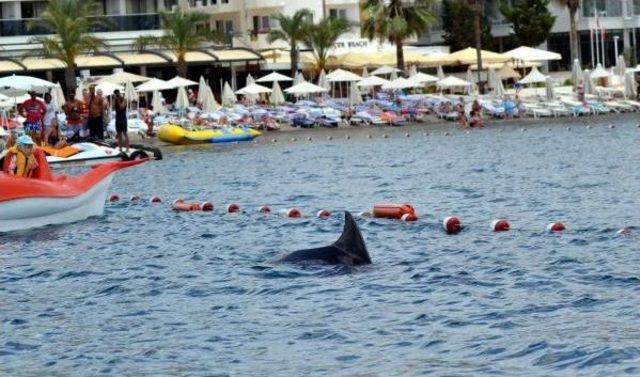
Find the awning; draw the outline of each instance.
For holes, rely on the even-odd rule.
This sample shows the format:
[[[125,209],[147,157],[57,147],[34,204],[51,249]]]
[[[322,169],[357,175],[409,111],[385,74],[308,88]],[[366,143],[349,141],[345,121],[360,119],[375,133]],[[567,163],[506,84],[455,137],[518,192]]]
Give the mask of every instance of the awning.
[[[0,72],[11,72],[24,71],[24,68],[18,64],[10,60],[0,60]]]
[[[158,64],[162,64],[167,63],[170,61],[157,54],[149,53],[142,53],[138,54],[132,53],[116,53],[115,56],[124,62],[125,65],[137,65]]]
[[[111,56],[103,55],[97,55],[95,56],[80,56],[76,58],[76,64],[78,68],[83,68],[106,67],[110,67],[121,66],[122,64],[119,60]]]
[[[205,52],[199,51],[190,51],[185,54],[185,61],[188,63],[202,63],[215,62],[216,58],[209,54]],[[177,58],[175,54],[167,51],[162,53],[172,60],[172,62],[177,62]]]
[[[63,62],[57,59],[41,58],[25,58],[21,63],[29,70],[52,70],[65,68],[67,66]]]
[[[224,61],[228,62],[235,61],[260,60],[264,59],[260,54],[254,51],[249,50],[245,49],[231,49],[221,50],[209,49],[207,51],[217,57],[219,61]]]

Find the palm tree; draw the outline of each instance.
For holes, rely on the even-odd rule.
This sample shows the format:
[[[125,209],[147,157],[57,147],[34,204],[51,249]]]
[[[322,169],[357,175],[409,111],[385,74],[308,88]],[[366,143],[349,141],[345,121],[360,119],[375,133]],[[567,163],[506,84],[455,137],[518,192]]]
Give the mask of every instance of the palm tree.
[[[570,21],[570,40],[571,60],[572,62],[578,59],[578,38],[576,25],[576,21],[575,17],[580,6],[580,0],[560,0],[562,4],[566,6],[569,13]]]
[[[304,40],[308,47],[312,48],[314,52],[316,63],[316,68],[318,72],[326,68],[328,57],[329,59],[329,51],[334,45],[340,36],[349,30],[350,26],[346,19],[331,17],[322,20],[322,21],[315,25],[309,26],[306,34]]]
[[[362,29],[363,35],[370,39],[378,38],[382,40],[387,39],[396,46],[397,68],[404,70],[404,55],[403,51],[404,39],[421,34],[426,31],[433,19],[434,19],[429,6],[429,0],[416,0],[409,2],[402,0],[364,0],[362,6],[362,10],[366,15],[362,25]]]
[[[272,17],[280,23],[280,29],[271,31],[268,38],[270,44],[271,43],[277,40],[282,40],[288,43],[290,47],[291,75],[294,76],[297,70],[299,53],[297,44],[305,39],[305,35],[308,29],[308,19],[312,17],[311,11],[307,9],[302,9],[295,12],[293,16],[289,17],[281,13],[275,15]]]
[[[187,52],[195,50],[199,48],[207,42],[219,42],[223,41],[223,36],[219,33],[206,28],[203,30],[198,30],[196,26],[199,24],[205,23],[209,20],[209,16],[203,13],[190,11],[180,8],[172,12],[165,11],[160,13],[164,35],[160,36],[142,35],[135,40],[132,47],[138,51],[143,51],[152,45],[168,50],[174,53],[176,57],[176,68],[179,76],[186,77],[188,71],[188,67],[185,57]]]
[[[92,16],[97,14],[97,3],[92,0],[48,0],[46,9],[41,15],[39,19],[35,20],[28,25],[30,29],[46,30],[55,32],[55,36],[40,36],[31,38],[30,42],[41,46],[38,52],[45,57],[58,59],[65,63],[65,86],[68,91],[73,91],[76,87],[76,58],[83,53],[90,52],[96,53],[106,46],[103,40],[91,34],[94,27],[102,22],[98,19]]]

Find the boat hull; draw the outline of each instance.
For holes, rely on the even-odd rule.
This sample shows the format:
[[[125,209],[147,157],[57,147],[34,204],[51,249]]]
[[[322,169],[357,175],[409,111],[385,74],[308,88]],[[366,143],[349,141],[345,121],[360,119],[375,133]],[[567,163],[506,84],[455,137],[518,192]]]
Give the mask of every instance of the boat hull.
[[[79,195],[70,197],[33,197],[0,202],[0,232],[6,232],[39,227],[52,224],[68,223],[83,220],[89,217],[103,215],[109,187],[114,175],[110,174],[87,191]]]

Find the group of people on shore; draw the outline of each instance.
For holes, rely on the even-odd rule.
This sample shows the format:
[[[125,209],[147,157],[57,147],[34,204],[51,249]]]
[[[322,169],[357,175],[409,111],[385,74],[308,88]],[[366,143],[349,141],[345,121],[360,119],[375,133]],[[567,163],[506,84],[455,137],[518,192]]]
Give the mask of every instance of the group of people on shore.
[[[38,99],[34,90],[28,93],[30,98],[17,107],[18,113],[24,118],[23,127],[26,135],[30,137],[36,145],[46,145],[56,148],[62,148],[69,142],[77,142],[84,139],[101,140],[105,139],[105,129],[109,123],[112,112],[112,107],[101,91],[93,85],[83,91],[83,99],[78,99],[73,91],[68,92],[68,99],[60,109],[53,99],[50,93],[45,94],[43,100]],[[114,93],[113,108],[115,112],[115,122],[118,146],[122,152],[124,145],[128,154],[129,148],[129,139],[127,133],[127,102],[117,89]],[[5,148],[10,148],[15,141],[17,135],[10,136],[6,142]],[[64,133],[60,128],[59,115],[64,115],[66,127]]]

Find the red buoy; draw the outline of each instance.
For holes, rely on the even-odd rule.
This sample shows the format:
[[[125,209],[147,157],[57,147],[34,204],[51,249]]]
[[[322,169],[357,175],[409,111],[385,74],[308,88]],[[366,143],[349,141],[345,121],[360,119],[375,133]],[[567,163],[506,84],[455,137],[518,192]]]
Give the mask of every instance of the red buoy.
[[[318,211],[316,215],[319,218],[327,218],[331,216],[331,213],[327,210],[323,210],[325,209]]]
[[[415,214],[415,209],[411,205],[407,204],[383,203],[379,203],[374,205],[373,212],[373,216],[377,218],[382,218],[401,219],[403,215],[408,214]]]
[[[157,196],[154,196],[150,198],[150,203],[160,203],[162,202],[161,198]]]
[[[286,210],[286,216],[290,218],[299,218],[301,217],[301,213],[299,209],[295,207],[294,207]]]
[[[493,231],[498,232],[505,232],[510,230],[510,225],[507,219],[498,219],[498,220],[494,220],[491,225]]]
[[[132,195],[130,199],[130,201],[135,202],[137,202],[141,200],[140,196],[136,195]]]
[[[418,216],[413,213],[407,213],[403,215],[402,214],[401,220],[407,222],[414,222],[418,220]]]
[[[547,230],[548,230],[551,232],[560,232],[565,230],[566,229],[565,225],[561,222],[553,222],[555,223],[551,223],[547,226]]]
[[[632,232],[630,228],[626,227],[624,227],[617,231],[616,234],[619,235],[626,236],[631,235]]]
[[[109,198],[109,202],[116,202],[120,200],[119,196],[116,194],[111,194]]]
[[[265,205],[264,205],[260,207],[258,211],[263,214],[267,214],[271,213],[271,210],[269,206]]]
[[[461,225],[460,221],[457,217],[453,216],[449,216],[451,217],[446,217],[443,221],[443,228],[447,234],[455,234],[461,231]]]
[[[197,211],[201,209],[199,204],[195,203],[192,204],[186,203],[181,199],[176,199],[172,204],[172,208],[177,211]]]
[[[241,210],[240,209],[239,205],[235,204],[236,203],[232,203],[227,206],[227,212],[230,213],[237,213]]]
[[[214,210],[214,206],[213,203],[206,201],[202,203],[201,206],[200,205],[202,211],[212,211]]]

